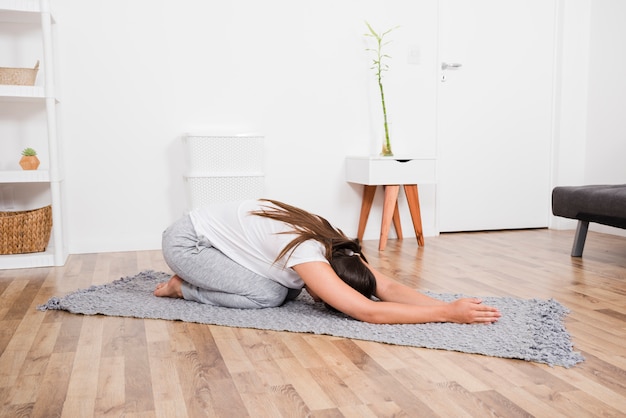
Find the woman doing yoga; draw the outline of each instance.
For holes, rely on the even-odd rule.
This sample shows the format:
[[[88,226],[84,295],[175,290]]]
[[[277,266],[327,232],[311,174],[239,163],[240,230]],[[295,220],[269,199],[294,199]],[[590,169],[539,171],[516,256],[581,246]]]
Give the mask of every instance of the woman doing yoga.
[[[257,308],[276,307],[297,296],[303,288],[317,301],[359,320],[372,323],[424,323],[429,322],[492,323],[498,320],[500,313],[496,308],[484,305],[477,298],[463,298],[448,303],[429,297],[382,274],[367,263],[358,241],[347,237],[324,218],[278,201],[261,199],[212,205],[192,211],[163,232],[163,249],[164,259],[175,274],[168,282],[158,284],[153,294],[162,297],[177,297],[213,305],[234,308]]]

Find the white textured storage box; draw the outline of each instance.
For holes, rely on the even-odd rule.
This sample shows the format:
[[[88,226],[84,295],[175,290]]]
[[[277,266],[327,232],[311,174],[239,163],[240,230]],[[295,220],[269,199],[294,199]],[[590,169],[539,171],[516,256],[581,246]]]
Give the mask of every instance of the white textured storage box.
[[[187,160],[187,171],[184,177],[190,210],[199,207],[217,203],[237,200],[254,199],[264,197],[265,184],[263,171],[264,161],[264,137],[255,135],[195,135],[187,134],[183,138]]]
[[[190,199],[190,207],[195,208],[221,202],[259,198],[263,197],[264,189],[264,176],[227,176],[219,177],[215,176],[213,177],[185,177],[185,181]]]
[[[223,172],[263,172],[264,152],[264,140],[263,136],[244,135],[222,136],[205,136],[187,135],[183,137],[187,156],[187,167],[189,173]]]

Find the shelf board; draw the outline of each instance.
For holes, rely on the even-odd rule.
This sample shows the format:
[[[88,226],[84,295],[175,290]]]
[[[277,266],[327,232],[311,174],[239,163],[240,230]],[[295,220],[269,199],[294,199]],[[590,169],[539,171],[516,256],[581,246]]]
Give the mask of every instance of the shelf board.
[[[50,247],[43,252],[23,254],[0,255],[0,269],[7,269],[30,268],[55,266],[54,257],[54,252]]]
[[[0,85],[0,100],[10,101],[14,101],[25,100],[25,101],[34,100],[39,101],[45,99],[45,89],[41,86],[28,86],[6,85]]]
[[[41,12],[40,4],[40,0],[0,0],[0,11],[5,11],[28,12]]]
[[[29,183],[46,182],[50,182],[50,174],[48,170],[11,170],[7,171],[0,171],[0,183]]]
[[[40,11],[41,13],[40,2],[37,0],[0,0],[0,21],[4,22],[27,23],[35,23],[40,22]]]

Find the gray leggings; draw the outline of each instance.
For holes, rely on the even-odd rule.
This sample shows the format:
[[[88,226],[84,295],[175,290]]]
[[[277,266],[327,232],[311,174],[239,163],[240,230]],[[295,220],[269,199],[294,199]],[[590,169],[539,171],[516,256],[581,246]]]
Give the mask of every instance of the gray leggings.
[[[289,299],[293,299],[300,293],[301,289],[290,289],[278,283],[257,274],[235,262],[213,246],[208,240],[198,237],[189,216],[184,216],[163,232],[162,247],[164,259],[173,272],[183,280],[182,291],[184,299],[191,300],[212,305],[235,308],[262,308],[279,306]]]

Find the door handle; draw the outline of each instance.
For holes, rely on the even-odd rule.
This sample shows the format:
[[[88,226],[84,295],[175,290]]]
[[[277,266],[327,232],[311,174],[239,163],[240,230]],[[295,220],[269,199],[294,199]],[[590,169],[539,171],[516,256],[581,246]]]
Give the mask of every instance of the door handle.
[[[460,63],[450,63],[442,62],[441,67],[442,70],[453,70],[458,69],[463,65]]]

